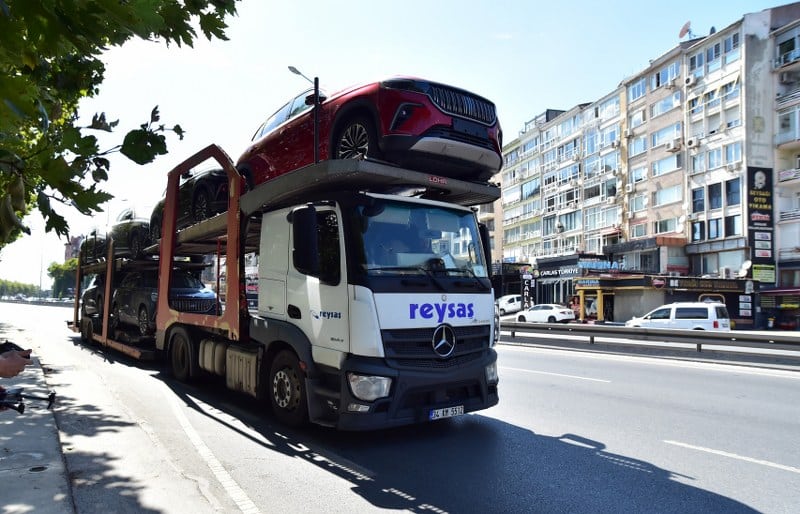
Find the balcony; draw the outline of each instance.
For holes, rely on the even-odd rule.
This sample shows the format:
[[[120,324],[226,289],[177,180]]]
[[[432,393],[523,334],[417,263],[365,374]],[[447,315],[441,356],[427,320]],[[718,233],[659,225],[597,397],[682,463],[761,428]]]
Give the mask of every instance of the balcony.
[[[779,212],[779,222],[783,222],[800,221],[800,208],[789,210]]]
[[[776,58],[773,64],[774,69],[783,68],[783,67],[790,68],[795,68],[792,65],[800,61],[800,50],[795,49],[785,53]]]
[[[791,129],[780,132],[775,135],[775,143],[778,148],[782,150],[791,150],[800,149],[800,134],[798,134],[797,130]]]
[[[794,169],[779,170],[778,175],[778,182],[785,182],[792,181],[800,179],[800,168],[792,168]]]
[[[778,251],[778,257],[779,261],[791,261],[800,260],[800,246],[796,247],[792,247],[780,248]]]

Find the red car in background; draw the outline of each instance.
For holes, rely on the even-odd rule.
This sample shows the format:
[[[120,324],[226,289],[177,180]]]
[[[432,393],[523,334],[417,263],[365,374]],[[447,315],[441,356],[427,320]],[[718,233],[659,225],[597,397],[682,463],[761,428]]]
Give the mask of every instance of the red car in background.
[[[320,93],[319,129],[319,156],[321,160],[354,158],[384,160],[408,168],[465,180],[486,181],[502,167],[502,137],[495,106],[491,101],[462,89],[421,79],[401,77],[349,88],[327,97]],[[246,179],[250,188],[271,178],[314,162],[314,121],[313,110],[314,90],[309,89],[290,100],[264,122],[255,133],[252,144],[238,160],[237,167]]]

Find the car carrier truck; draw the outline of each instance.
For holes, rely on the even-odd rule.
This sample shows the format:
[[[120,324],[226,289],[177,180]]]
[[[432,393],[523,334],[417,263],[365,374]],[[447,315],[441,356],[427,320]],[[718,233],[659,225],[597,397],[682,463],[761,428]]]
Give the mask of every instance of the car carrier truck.
[[[493,293],[489,275],[488,231],[476,218],[474,206],[496,200],[500,193],[495,185],[457,180],[365,160],[329,160],[290,172],[243,192],[244,182],[225,152],[212,144],[169,172],[160,240],[138,262],[113,258],[113,240],[107,262],[78,267],[75,298],[86,273],[115,273],[136,266],[158,266],[159,274],[155,335],[147,341],[110,322],[113,280],[107,279],[101,315],[83,315],[77,301],[71,326],[86,340],[112,347],[138,358],[165,358],[176,379],[186,381],[209,374],[223,377],[227,388],[267,401],[280,422],[294,426],[308,421],[345,430],[369,430],[446,418],[491,407],[499,401]],[[176,232],[175,225],[179,176],[208,160],[214,160],[228,173],[230,194],[228,211]],[[224,300],[216,315],[182,312],[169,302],[169,277],[174,266],[198,267],[215,258],[217,278],[224,273]],[[247,308],[244,255],[258,254],[258,306]]]

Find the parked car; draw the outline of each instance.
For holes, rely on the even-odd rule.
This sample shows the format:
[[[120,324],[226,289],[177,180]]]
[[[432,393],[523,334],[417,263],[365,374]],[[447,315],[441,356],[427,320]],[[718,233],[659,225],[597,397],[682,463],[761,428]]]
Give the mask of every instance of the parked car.
[[[500,315],[503,315],[520,311],[523,307],[523,300],[521,295],[504,295],[495,300],[495,304],[497,307]]]
[[[179,199],[176,226],[176,231],[185,228],[227,210],[228,204],[228,178],[225,170],[218,168],[192,170],[182,175],[179,184],[178,195]],[[160,239],[161,235],[165,198],[162,197],[152,212],[149,222],[151,240],[156,241]]]
[[[676,302],[659,307],[640,317],[635,317],[624,324],[629,327],[660,328],[698,330],[729,331],[731,327],[729,314],[725,305],[720,302]]]
[[[95,228],[84,238],[80,245],[81,259],[82,264],[96,262],[106,257],[107,253],[107,242],[109,232],[114,241],[114,257],[123,257],[140,258],[143,254],[143,249],[151,244],[149,218],[141,215],[139,209],[131,207],[122,210],[111,227],[107,229]]]
[[[417,78],[397,77],[349,88],[328,96],[320,93],[319,134],[319,156],[320,160],[357,158],[383,159],[404,167],[467,180],[486,181],[502,167],[502,132],[497,118],[495,105],[487,99],[462,89]],[[252,138],[253,144],[238,158],[237,167],[246,179],[249,188],[271,178],[314,162],[314,123],[313,118],[314,90],[310,88],[284,104],[259,127]]]
[[[152,334],[155,328],[155,315],[158,292],[157,286],[158,278],[157,270],[128,271],[115,290],[112,299],[111,324],[115,327],[121,324],[137,326],[142,337]],[[210,314],[217,314],[218,304],[216,294],[196,277],[186,270],[173,270],[169,295],[169,306],[177,311]]]
[[[519,322],[542,322],[553,323],[560,322],[567,323],[575,320],[575,314],[573,310],[562,305],[556,304],[538,304],[532,306],[525,310],[521,311],[517,318]]]
[[[81,297],[81,303],[82,315],[87,316],[97,315],[101,316],[103,311],[105,294],[105,275],[94,275],[89,284],[84,290]],[[119,275],[115,275],[114,285],[112,283],[112,290],[119,282]]]

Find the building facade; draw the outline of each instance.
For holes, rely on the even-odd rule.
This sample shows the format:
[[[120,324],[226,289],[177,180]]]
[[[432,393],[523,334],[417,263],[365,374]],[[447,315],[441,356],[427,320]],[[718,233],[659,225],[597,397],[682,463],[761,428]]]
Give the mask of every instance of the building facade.
[[[496,237],[504,262],[529,263],[537,280],[533,286],[537,301],[565,303],[579,296],[584,314],[588,305],[605,299],[596,319],[631,317],[672,296],[690,299],[703,293],[692,284],[724,284],[726,304],[740,328],[758,326],[766,317],[785,319],[788,328],[800,305],[800,2],[748,14],[724,29],[683,41],[598,100],[565,110],[547,110],[527,123],[517,138],[504,147],[505,165],[500,176],[502,196],[495,211],[502,213],[502,238]]]

